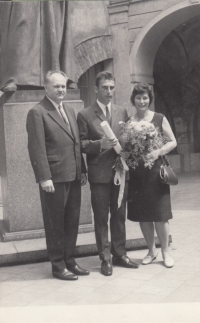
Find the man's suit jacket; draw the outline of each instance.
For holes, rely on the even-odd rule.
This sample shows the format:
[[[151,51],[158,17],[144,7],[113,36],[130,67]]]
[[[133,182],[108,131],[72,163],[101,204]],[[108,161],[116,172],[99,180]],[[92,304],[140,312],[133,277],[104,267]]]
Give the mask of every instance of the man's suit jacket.
[[[96,102],[89,107],[80,111],[78,115],[77,120],[80,136],[82,152],[87,154],[88,174],[88,178],[89,182],[94,183],[109,183],[113,175],[113,163],[117,156],[116,152],[113,148],[106,150],[101,150],[100,141],[104,135],[104,133],[100,124],[103,121],[107,119],[98,104]],[[112,105],[111,108],[111,127],[113,131],[118,139],[120,135],[120,128],[119,121],[125,121],[128,115],[126,109],[120,106]]]
[[[70,123],[71,132],[68,126],[61,117],[54,106],[46,96],[45,98],[29,111],[27,118],[28,148],[31,162],[36,178],[36,182],[51,179],[55,182],[66,182],[81,178],[81,173],[86,173],[85,164],[80,151],[80,143],[79,134],[75,114],[73,108],[66,108],[63,102],[63,107]]]

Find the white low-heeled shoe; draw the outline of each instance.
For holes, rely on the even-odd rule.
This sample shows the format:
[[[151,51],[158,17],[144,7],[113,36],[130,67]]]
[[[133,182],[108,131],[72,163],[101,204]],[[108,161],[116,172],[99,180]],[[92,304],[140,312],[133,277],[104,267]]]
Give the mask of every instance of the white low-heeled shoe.
[[[164,259],[164,264],[166,268],[170,268],[174,266],[174,259],[169,256],[168,257]]]
[[[149,255],[145,256],[143,260],[142,259],[142,264],[145,265],[151,264],[153,260],[155,260],[156,259],[158,254],[154,255],[156,256],[151,256]]]

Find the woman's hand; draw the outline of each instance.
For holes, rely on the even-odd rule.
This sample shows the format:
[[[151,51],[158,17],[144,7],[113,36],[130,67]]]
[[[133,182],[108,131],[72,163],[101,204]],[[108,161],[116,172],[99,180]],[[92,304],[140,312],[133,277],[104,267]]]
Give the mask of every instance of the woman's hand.
[[[158,149],[151,152],[152,153],[147,154],[147,158],[150,159],[157,160],[160,155],[160,149]]]

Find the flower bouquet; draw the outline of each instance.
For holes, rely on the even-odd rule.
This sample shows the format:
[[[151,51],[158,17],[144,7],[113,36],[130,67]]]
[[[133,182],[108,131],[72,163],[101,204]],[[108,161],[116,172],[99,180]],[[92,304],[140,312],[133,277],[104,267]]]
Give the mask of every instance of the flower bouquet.
[[[137,167],[140,160],[143,160],[145,167],[151,169],[153,165],[155,160],[149,155],[152,151],[160,148],[164,145],[165,141],[161,133],[158,128],[157,128],[151,123],[144,121],[138,122],[133,120],[135,119],[131,119],[125,123],[121,123],[122,129],[122,134],[120,138],[120,142],[123,149],[124,154],[126,163],[129,167],[134,169]],[[115,159],[114,169],[123,171],[123,166],[121,163],[120,158]]]

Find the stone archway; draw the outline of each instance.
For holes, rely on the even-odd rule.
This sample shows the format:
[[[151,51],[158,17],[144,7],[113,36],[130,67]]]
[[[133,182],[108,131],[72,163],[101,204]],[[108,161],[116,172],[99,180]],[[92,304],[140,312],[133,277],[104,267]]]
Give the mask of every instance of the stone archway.
[[[199,60],[200,52],[200,36],[199,32],[200,26],[200,16],[190,19],[177,27],[164,39],[158,50],[155,58],[153,75],[154,79],[155,109],[158,112],[162,112],[169,120],[176,136],[178,143],[177,151],[181,154],[185,154],[185,149],[192,153],[200,153],[199,138],[199,131],[200,115],[198,112],[200,104],[199,92],[200,90],[200,64]]]
[[[145,26],[142,29],[135,41],[131,49],[130,54],[130,59],[131,81],[133,83],[143,81],[152,84],[154,83],[153,74],[153,69],[155,57],[159,47],[167,35],[175,28],[191,18],[196,17],[200,15],[200,3],[196,3],[196,1],[188,1],[188,0],[179,3],[168,8],[157,15]]]
[[[192,109],[186,101],[192,102],[191,95],[194,101],[194,89],[192,90],[188,84],[189,80],[180,80],[183,82],[174,90],[177,95],[176,103],[175,100],[171,100],[170,104],[166,97],[167,95],[170,96],[169,86],[164,88],[165,93],[161,96],[162,84],[158,83],[158,76],[156,80],[155,65],[158,71],[159,66],[157,56],[162,57],[163,48],[166,49],[167,38],[169,44],[172,40],[174,31],[176,32],[179,27],[183,29],[190,22],[197,21],[200,14],[200,3],[189,1],[184,1],[164,10],[152,19],[141,31],[135,41],[131,49],[130,57],[131,71],[131,79],[132,83],[144,81],[153,84],[155,83],[154,89],[155,93],[155,110],[159,112],[163,112],[167,117],[177,138],[178,144],[177,151],[179,155],[175,155],[175,159],[179,158],[179,164],[182,171],[199,170],[198,162],[200,158],[200,154],[196,154],[193,148],[194,144],[192,136],[192,124],[193,116]],[[163,73],[159,75],[161,81],[169,82],[169,80],[167,69],[162,67]],[[167,67],[171,57],[166,55],[172,55],[173,49],[165,55]],[[190,99],[186,100],[186,91]],[[197,95],[195,101],[194,107],[197,105]],[[175,109],[177,104],[180,109]],[[180,56],[181,60],[180,52],[176,54]],[[161,105],[163,109],[159,110]],[[176,92],[178,87],[179,93]]]

